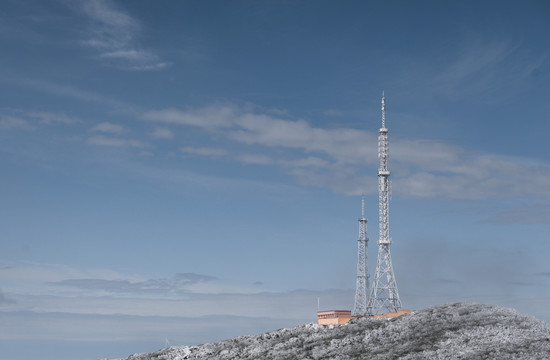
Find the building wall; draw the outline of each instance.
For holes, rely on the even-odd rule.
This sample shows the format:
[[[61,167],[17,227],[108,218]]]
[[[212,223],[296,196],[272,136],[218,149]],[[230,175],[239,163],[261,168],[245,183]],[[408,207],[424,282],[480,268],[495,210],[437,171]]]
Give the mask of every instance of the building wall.
[[[317,313],[318,323],[320,325],[342,325],[348,323],[351,319],[356,317],[351,316],[351,311],[337,310],[332,310],[328,311],[320,311]],[[409,310],[400,310],[396,312],[390,312],[383,314],[372,315],[371,317],[376,318],[388,318],[397,317],[405,314],[409,314],[412,312]]]
[[[410,314],[411,312],[411,310],[399,310],[396,312],[390,312],[383,314],[372,315],[372,317],[377,318],[386,318],[397,317],[406,314]]]
[[[321,325],[340,325],[345,324],[350,321],[352,317],[350,315],[349,317],[339,316],[340,317],[331,318],[319,319],[318,317],[318,324]]]
[[[318,324],[323,325],[340,325],[345,324],[352,318],[351,311],[347,310],[331,310],[327,311],[319,311],[317,314]]]

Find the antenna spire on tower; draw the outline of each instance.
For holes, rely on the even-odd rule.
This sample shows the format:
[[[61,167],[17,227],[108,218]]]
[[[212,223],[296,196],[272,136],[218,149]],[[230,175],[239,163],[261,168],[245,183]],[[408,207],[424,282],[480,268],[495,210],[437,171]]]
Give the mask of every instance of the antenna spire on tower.
[[[384,92],[383,90],[381,102],[382,118],[382,128],[383,128],[387,127],[385,125],[386,122],[385,117],[385,99]]]
[[[358,219],[359,223],[358,252],[357,268],[356,287],[355,304],[353,314],[356,316],[363,316],[368,315],[367,307],[368,301],[369,279],[367,261],[367,249],[368,245],[367,228],[367,220],[365,216],[365,199],[363,194],[362,196],[362,207],[361,218]]]
[[[370,296],[367,308],[368,314],[376,314],[386,312],[395,312],[401,309],[401,303],[393,271],[390,249],[391,241],[389,234],[389,179],[390,173],[387,162],[388,158],[388,130],[385,123],[385,98],[383,92],[381,101],[382,105],[382,126],[379,131],[378,148],[379,165],[378,176],[379,208],[379,228],[378,255],[376,271]]]

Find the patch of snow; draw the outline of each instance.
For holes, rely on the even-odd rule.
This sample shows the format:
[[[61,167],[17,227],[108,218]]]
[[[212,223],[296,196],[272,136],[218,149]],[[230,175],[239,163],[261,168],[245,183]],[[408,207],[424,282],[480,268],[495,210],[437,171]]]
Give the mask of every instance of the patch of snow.
[[[550,328],[548,324],[510,309],[488,305],[465,303],[456,303],[436,306],[396,318],[390,321],[367,318],[356,319],[343,326],[325,326],[314,324],[306,324],[291,328],[282,329],[255,336],[244,336],[229,340],[197,346],[172,347],[148,354],[132,355],[126,360],[182,360],[186,359],[231,360],[258,359],[313,359],[317,360],[378,359],[398,358],[402,360],[427,359],[550,359]]]

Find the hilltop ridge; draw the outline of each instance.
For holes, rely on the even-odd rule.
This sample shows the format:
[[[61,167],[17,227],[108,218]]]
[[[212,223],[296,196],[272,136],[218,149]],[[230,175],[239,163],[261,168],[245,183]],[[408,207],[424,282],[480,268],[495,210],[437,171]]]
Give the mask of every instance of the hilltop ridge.
[[[257,335],[243,336],[228,340],[196,346],[183,346],[166,348],[152,353],[131,355],[127,360],[168,360],[201,359],[219,360],[244,359],[409,359],[550,359],[550,326],[546,323],[508,308],[472,303],[453,303],[430,307],[413,313],[389,320],[364,318],[350,321],[347,325],[337,326],[323,326],[315,324],[307,324]]]

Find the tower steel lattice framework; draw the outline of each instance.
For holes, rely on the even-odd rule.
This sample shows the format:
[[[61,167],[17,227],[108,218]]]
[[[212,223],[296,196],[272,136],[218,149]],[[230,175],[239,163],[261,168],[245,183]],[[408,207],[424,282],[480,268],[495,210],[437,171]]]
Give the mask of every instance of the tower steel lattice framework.
[[[355,303],[353,314],[355,316],[364,316],[368,314],[367,309],[367,299],[369,287],[369,279],[367,261],[367,250],[368,246],[367,227],[367,219],[365,216],[365,208],[364,195],[362,198],[362,213],[361,218],[358,219],[359,223],[358,249],[357,268]]]
[[[370,314],[378,314],[388,312],[394,312],[401,309],[402,305],[399,296],[397,286],[394,275],[390,251],[391,239],[389,235],[389,180],[390,172],[388,169],[388,130],[386,127],[385,110],[385,98],[383,93],[381,101],[382,119],[382,126],[379,131],[378,146],[379,167],[378,174],[379,210],[379,232],[377,265],[372,287],[366,311]]]

